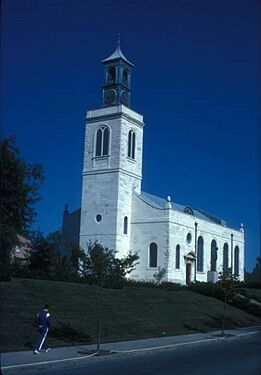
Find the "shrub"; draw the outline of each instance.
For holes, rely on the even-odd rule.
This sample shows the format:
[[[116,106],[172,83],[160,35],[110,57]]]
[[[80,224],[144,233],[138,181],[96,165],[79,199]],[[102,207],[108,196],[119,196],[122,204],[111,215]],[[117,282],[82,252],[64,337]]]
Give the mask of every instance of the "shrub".
[[[162,289],[170,291],[175,291],[186,290],[186,287],[185,286],[180,284],[181,283],[167,282],[161,282],[163,283],[159,284],[159,288]]]

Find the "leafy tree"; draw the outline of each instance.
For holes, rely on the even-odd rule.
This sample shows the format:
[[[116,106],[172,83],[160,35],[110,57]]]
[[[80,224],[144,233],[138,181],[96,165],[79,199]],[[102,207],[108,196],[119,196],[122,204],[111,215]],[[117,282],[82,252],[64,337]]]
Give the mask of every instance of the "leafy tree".
[[[102,287],[116,288],[120,288],[122,287],[126,276],[134,270],[139,257],[136,253],[129,252],[128,255],[120,259],[115,257],[113,251],[103,247],[96,242],[93,244],[89,242],[86,255],[82,263],[82,275],[86,280],[94,285],[96,294],[96,311],[97,333],[97,353],[100,349],[101,333],[101,319],[102,297]]]
[[[30,266],[31,274],[35,277],[45,277],[61,281],[79,281],[80,277],[80,260],[84,258],[84,253],[77,244],[68,243],[60,231],[55,231],[46,236],[40,233],[34,233],[32,243],[33,241],[33,250],[31,251],[30,262]]]
[[[33,221],[36,215],[34,205],[39,199],[39,187],[43,180],[43,176],[42,167],[38,164],[31,164],[26,162],[22,157],[19,149],[15,144],[15,137],[11,137],[0,142],[1,181],[1,206],[0,225],[1,239],[0,262],[0,280],[5,281],[10,280],[11,271],[10,266],[10,252],[12,248],[18,241],[16,234],[27,235],[29,228]]]
[[[260,256],[256,258],[256,264],[252,271],[253,272],[246,272],[246,281],[248,282],[257,283],[261,283],[261,258]]]
[[[228,297],[229,295],[233,295],[235,291],[236,287],[236,283],[238,280],[238,278],[232,274],[232,272],[231,268],[226,269],[228,270],[222,270],[224,271],[219,273],[219,280],[218,284],[222,290],[224,294],[223,310],[222,317],[222,337],[224,334],[225,325],[226,313],[226,309]]]
[[[156,285],[159,285],[164,278],[167,272],[166,268],[164,267],[160,267],[158,271],[159,272],[154,273],[153,277],[154,277],[156,281]]]
[[[30,266],[29,266],[31,273],[34,277],[43,277],[52,278],[55,272],[55,265],[56,261],[55,257],[56,255],[54,251],[54,246],[47,240],[41,232],[37,232],[33,234],[32,243],[32,249],[30,259]]]
[[[137,264],[139,257],[137,253],[128,252],[128,255],[120,259],[115,257],[113,250],[106,248],[101,247],[97,242],[93,244],[89,242],[86,253],[83,260],[82,265],[82,275],[89,283],[97,285],[101,287],[116,288],[122,288],[126,277],[129,274],[134,270]]]

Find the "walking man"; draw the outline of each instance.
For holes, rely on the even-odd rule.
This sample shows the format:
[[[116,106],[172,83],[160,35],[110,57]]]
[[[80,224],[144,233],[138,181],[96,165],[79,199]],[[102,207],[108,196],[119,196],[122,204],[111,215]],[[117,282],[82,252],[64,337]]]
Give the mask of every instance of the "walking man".
[[[50,350],[49,346],[47,344],[46,339],[48,332],[48,330],[51,324],[51,317],[49,311],[49,305],[45,305],[44,307],[40,309],[39,313],[37,315],[37,322],[39,330],[39,331],[41,335],[36,345],[34,350],[34,354],[40,354],[41,349],[46,351],[44,352],[49,352]]]

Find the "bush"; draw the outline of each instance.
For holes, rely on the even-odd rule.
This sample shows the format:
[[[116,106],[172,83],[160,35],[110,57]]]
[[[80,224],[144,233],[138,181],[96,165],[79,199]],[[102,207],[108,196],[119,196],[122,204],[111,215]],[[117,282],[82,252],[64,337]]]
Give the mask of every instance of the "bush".
[[[181,283],[167,282],[163,282],[157,286],[161,289],[167,290],[170,291],[175,291],[186,290],[186,287],[185,286],[180,284]]]
[[[153,281],[148,281],[142,280],[138,281],[130,279],[126,279],[125,282],[124,286],[131,287],[140,287],[153,288],[157,288],[157,286],[155,282]]]
[[[192,291],[203,295],[211,297],[216,298],[223,301],[224,299],[224,292],[217,283],[215,284],[210,282],[204,283],[206,282],[194,282],[196,283],[191,283],[187,288]]]
[[[252,281],[252,282],[251,281],[243,283],[242,287],[256,289],[261,289],[261,282]]]

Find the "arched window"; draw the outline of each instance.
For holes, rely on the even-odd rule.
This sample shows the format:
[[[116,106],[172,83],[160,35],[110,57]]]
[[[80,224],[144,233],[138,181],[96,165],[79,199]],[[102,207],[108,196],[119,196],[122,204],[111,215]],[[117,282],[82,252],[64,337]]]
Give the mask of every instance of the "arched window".
[[[201,235],[198,239],[197,256],[197,271],[199,272],[203,272],[204,266],[204,242],[202,237]]]
[[[234,250],[234,274],[235,276],[239,276],[239,248],[237,245]]]
[[[229,252],[228,245],[226,242],[223,247],[223,271],[227,271],[228,269],[228,254]]]
[[[114,84],[116,80],[116,71],[115,67],[110,67],[112,68],[108,69],[107,74],[107,79],[106,84]]]
[[[183,211],[188,214],[193,215],[194,215],[194,214],[193,210],[189,207],[185,207]]]
[[[130,130],[128,134],[128,157],[135,159],[135,155],[136,139],[136,135],[134,131],[132,130]]]
[[[176,269],[180,269],[180,245],[177,245],[176,248],[176,254],[175,263],[175,267]]]
[[[123,233],[126,234],[128,233],[128,218],[126,215],[124,218],[123,229]]]
[[[110,131],[108,127],[104,126],[97,130],[96,137],[96,141],[95,156],[105,156],[109,155],[109,147],[110,135]]]
[[[217,253],[218,247],[217,249],[216,241],[214,240],[212,240],[211,245],[211,271],[216,271],[217,257]]]
[[[157,244],[155,243],[151,243],[149,247],[149,267],[153,267],[153,268],[157,267]]]

